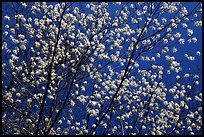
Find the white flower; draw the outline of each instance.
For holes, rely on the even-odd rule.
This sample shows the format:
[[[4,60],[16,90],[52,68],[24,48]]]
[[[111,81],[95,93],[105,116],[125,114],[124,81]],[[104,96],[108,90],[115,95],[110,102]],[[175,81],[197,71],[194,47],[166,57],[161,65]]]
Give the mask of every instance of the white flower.
[[[190,36],[193,34],[193,30],[191,29],[187,29],[187,33],[189,37]]]
[[[184,44],[185,40],[186,39],[180,38],[179,41],[180,44]]]
[[[152,61],[156,61],[155,57],[152,57],[151,59]],[[138,65],[139,65],[139,64],[138,63]]]
[[[45,120],[45,122],[48,122],[49,120],[50,119],[46,117]]]
[[[188,117],[193,118],[194,118],[194,113],[192,112],[189,114],[187,114]]]
[[[154,69],[157,69],[159,67],[155,65],[152,65],[153,70]]]
[[[111,60],[115,62],[119,59],[118,58],[112,54],[111,56]]]
[[[14,28],[10,28],[11,33],[15,34],[15,29]]]
[[[26,119],[27,124],[28,123],[31,123],[33,121],[30,119]]]
[[[167,12],[172,13],[178,10],[176,6],[174,5],[169,5],[169,11]]]
[[[20,93],[16,93],[16,96],[19,97],[22,95]]]
[[[197,96],[195,96],[195,100],[200,101],[202,101],[202,99]]]
[[[77,88],[79,88],[79,84],[76,83],[75,86]]]
[[[47,97],[52,100],[53,98],[54,100],[54,96],[50,95]]]
[[[6,20],[10,20],[10,17],[6,15],[7,16],[4,16],[5,21]]]
[[[143,124],[142,129],[146,129],[146,125],[145,127]]]
[[[28,20],[28,22],[31,22],[32,20],[33,19],[29,17]]]
[[[71,126],[71,129],[74,130],[75,130],[75,126]]]
[[[90,4],[88,4],[87,3],[86,8],[90,8]]]
[[[168,43],[168,39],[165,39],[164,37],[163,41],[164,43]]]
[[[71,121],[69,120],[67,120],[67,124],[71,124]]]
[[[4,35],[7,36],[8,34],[7,30],[6,32],[5,30]]]
[[[167,32],[171,32],[173,30],[171,28],[167,28]]]
[[[20,49],[25,50],[26,50],[26,46],[25,45],[21,45],[20,48]]]
[[[156,53],[156,57],[160,58],[161,57],[160,53]]]
[[[176,34],[173,35],[177,38],[180,38],[181,37],[181,33],[177,32]]]
[[[201,26],[202,26],[202,21],[195,21],[194,24],[196,27]]]
[[[130,8],[134,8],[134,4],[130,4]]]
[[[175,53],[178,51],[177,48],[174,47],[172,50],[174,54]]]
[[[162,23],[166,23],[167,22],[166,18],[162,18]]]
[[[26,8],[27,6],[27,4],[26,3],[22,3],[22,6]]]
[[[196,55],[200,56],[201,54],[199,50],[198,52],[197,50]]]
[[[42,93],[38,93],[37,96],[42,97],[43,96]]]
[[[19,33],[18,38],[23,39],[25,38],[25,35],[21,34],[20,35]]]
[[[29,104],[32,103],[32,99],[30,98],[28,99],[27,100],[27,101]]]
[[[183,28],[187,28],[189,26],[185,23],[183,23],[182,26]]]
[[[91,110],[88,109],[87,111],[90,115],[91,116],[98,116],[96,115],[100,112],[99,111],[98,109],[94,110],[95,109]]]
[[[197,42],[197,38],[195,37],[193,37],[192,40],[194,43]]]
[[[93,128],[96,127],[96,124],[93,124],[92,126]]]
[[[61,125],[62,124],[62,120],[60,120],[57,122]]]
[[[94,95],[96,96],[96,97],[100,99],[101,99],[101,95],[98,93]]]
[[[83,91],[85,91],[86,90],[84,86],[82,86],[81,89]]]
[[[71,106],[75,106],[75,103],[72,99],[71,102]]]
[[[180,65],[181,64],[175,61],[172,61],[171,65],[174,67],[175,67]]]
[[[88,59],[92,62],[94,62],[95,59],[92,57],[91,57]]]
[[[116,5],[121,5],[121,2],[115,2]]]
[[[107,128],[107,123],[104,123],[103,126],[105,128]]]
[[[187,85],[187,88],[191,89],[191,85]]]
[[[180,76],[178,75],[175,77],[178,79],[180,79]]]
[[[5,28],[8,29],[9,27],[9,25],[5,25]]]
[[[61,64],[61,67],[64,68],[65,68],[65,64]]]
[[[196,59],[194,58],[196,57],[190,56],[188,57],[187,58],[187,59],[192,61]]]
[[[75,73],[76,71],[76,69],[75,68],[71,68],[72,73]]]
[[[95,106],[99,103],[95,101],[91,101],[91,105],[94,106]]]

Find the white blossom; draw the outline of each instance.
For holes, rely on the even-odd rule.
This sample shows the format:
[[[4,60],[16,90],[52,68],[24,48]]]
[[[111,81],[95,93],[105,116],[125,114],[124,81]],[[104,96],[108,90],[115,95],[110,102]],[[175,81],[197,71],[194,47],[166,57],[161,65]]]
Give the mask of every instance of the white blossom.
[[[10,17],[6,15],[7,16],[4,16],[5,21],[6,20],[10,20]]]
[[[3,129],[4,134],[46,134],[54,135],[73,134],[81,135],[86,134],[94,135],[104,133],[108,135],[126,134],[132,131],[131,135],[137,135],[141,127],[141,134],[147,135],[180,134],[189,134],[194,135],[200,131],[202,125],[201,106],[202,100],[200,72],[195,68],[200,67],[201,47],[200,43],[202,35],[199,35],[202,27],[202,3],[196,4],[177,2],[163,2],[159,3],[137,2],[124,3],[120,2],[89,2],[78,4],[74,3],[58,2],[54,3],[38,2],[28,3],[23,1],[18,4],[3,4],[4,9],[9,9],[8,13],[3,13],[2,52],[2,101],[4,106],[4,113],[2,113],[2,124],[11,123]],[[138,120],[133,118],[138,115]]]

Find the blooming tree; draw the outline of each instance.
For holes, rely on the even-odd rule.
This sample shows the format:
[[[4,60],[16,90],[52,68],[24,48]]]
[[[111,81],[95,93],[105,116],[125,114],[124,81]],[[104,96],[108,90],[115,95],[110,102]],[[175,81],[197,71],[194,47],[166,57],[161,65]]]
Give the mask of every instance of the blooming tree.
[[[55,134],[60,135],[69,134],[92,135],[111,134],[132,135],[147,134],[156,135],[189,134],[201,134],[202,118],[202,105],[201,69],[201,42],[201,34],[195,34],[200,32],[202,24],[202,3],[166,2],[100,2],[86,3],[62,2],[58,3],[32,2],[25,3],[21,2],[5,3],[3,3],[2,41],[2,134],[25,134],[50,135]]]

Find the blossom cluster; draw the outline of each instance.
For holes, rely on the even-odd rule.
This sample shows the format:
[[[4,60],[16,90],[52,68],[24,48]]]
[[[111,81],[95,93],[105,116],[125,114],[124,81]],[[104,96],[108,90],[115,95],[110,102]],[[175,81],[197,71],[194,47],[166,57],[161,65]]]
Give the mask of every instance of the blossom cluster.
[[[190,9],[182,2],[134,2],[130,3],[122,2],[102,2],[74,3],[63,2],[57,3],[35,2],[19,2],[9,7],[17,12],[4,12],[2,51],[2,103],[3,109],[2,116],[3,134],[23,134],[56,135],[71,134],[84,135],[105,134],[110,135],[123,134],[135,135],[142,134],[160,135],[169,134],[200,134],[202,125],[202,114],[201,72],[192,66],[200,62],[201,53],[199,48],[201,37],[196,34],[202,25],[202,4],[198,3],[194,8]],[[190,52],[183,52],[187,47]]]

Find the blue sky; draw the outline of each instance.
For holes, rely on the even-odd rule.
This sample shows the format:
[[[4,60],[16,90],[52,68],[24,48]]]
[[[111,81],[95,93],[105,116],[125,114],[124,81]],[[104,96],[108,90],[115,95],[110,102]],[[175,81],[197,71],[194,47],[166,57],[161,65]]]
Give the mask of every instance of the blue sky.
[[[193,36],[194,36],[199,40],[195,43],[192,42],[190,43],[187,42],[188,39],[186,39],[186,41],[184,45],[176,44],[175,46],[172,41],[167,44],[172,43],[178,50],[178,52],[173,54],[175,56],[175,60],[180,60],[184,59],[185,54],[187,54],[191,56],[195,56],[196,60],[193,62],[187,61],[181,62],[181,65],[180,65],[183,69],[182,73],[185,74],[186,72],[190,73],[194,73],[198,71],[198,75],[200,76],[199,81],[202,83],[202,60],[201,57],[196,56],[196,51],[200,51],[202,56],[202,31],[201,27],[196,27],[195,28],[194,23],[190,23],[188,28],[192,29],[194,32]],[[109,5],[111,5],[108,9],[108,11],[113,19],[115,15],[115,11],[118,9],[121,9],[124,4],[123,2],[121,6],[117,6],[112,4]],[[142,61],[138,58],[137,61],[140,65],[139,69],[148,69],[152,64],[148,62]],[[9,13],[10,15],[16,14],[11,11],[7,9],[5,11],[6,5],[7,3],[3,2],[2,5],[2,18]],[[166,76],[168,77],[167,81],[162,81],[167,85],[171,83],[171,81],[175,81],[175,75],[177,75],[177,73],[171,73],[173,74]],[[150,57],[155,56],[155,53],[162,49],[158,48],[158,50],[156,49],[145,53],[141,55],[145,56],[149,56]],[[159,63],[163,65],[167,65],[168,63],[165,59],[164,55],[162,55],[163,57],[154,63]],[[178,31],[182,34],[182,37],[187,38],[189,38],[186,32],[188,30],[183,28]],[[191,2],[192,3],[187,3],[186,6],[189,11],[197,5],[197,3]],[[118,67],[120,63],[117,63],[110,65],[114,68],[118,68],[117,69],[118,72],[125,68],[125,66],[121,67]],[[5,30],[6,21],[2,19],[2,34]],[[4,49],[2,52],[2,62],[8,62],[8,60],[4,57],[5,53]],[[11,77],[2,77],[3,82],[9,82],[10,79],[11,81]],[[163,18],[170,18],[170,14],[166,14],[157,19],[160,20]],[[3,34],[2,37],[2,42],[9,39],[9,34],[6,38]],[[74,3],[73,7],[77,6],[80,7],[80,5],[85,3]],[[201,89],[202,91],[202,85],[200,84],[197,91],[194,92],[200,92]],[[79,110],[73,112],[76,116],[80,113],[85,113],[83,112],[79,112]],[[12,26],[15,21],[16,20],[12,19],[11,20],[9,24]],[[91,13],[91,11],[89,10],[85,10],[86,15]],[[88,89],[87,90],[93,91],[91,86],[86,88]],[[165,43],[161,43],[161,48],[165,47]],[[99,129],[103,127],[99,127],[98,133],[104,132],[103,131]],[[94,122],[96,118],[92,118],[90,122]],[[172,48],[170,48],[170,53],[168,54],[172,55]],[[133,26],[133,29],[137,29],[137,25]],[[192,80],[188,80],[190,81],[185,81],[188,83],[192,83]],[[137,72],[137,69],[134,69],[133,72]],[[124,45],[128,47],[130,45]],[[104,61],[105,64],[108,61]],[[104,69],[105,71],[106,73],[107,69]],[[141,26],[144,24],[140,24]],[[14,49],[15,45],[13,45]],[[172,86],[175,84],[171,85]],[[169,88],[171,87],[166,87]]]

